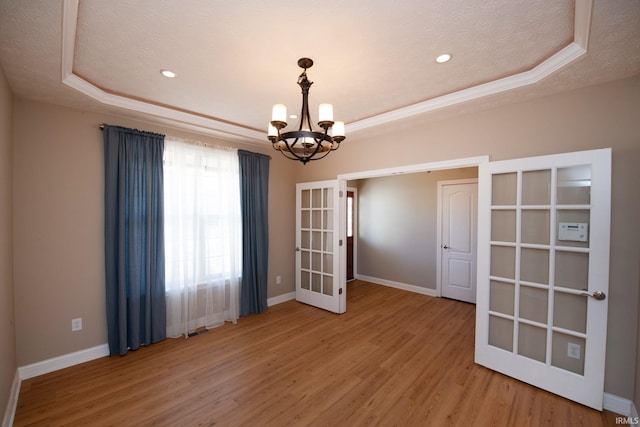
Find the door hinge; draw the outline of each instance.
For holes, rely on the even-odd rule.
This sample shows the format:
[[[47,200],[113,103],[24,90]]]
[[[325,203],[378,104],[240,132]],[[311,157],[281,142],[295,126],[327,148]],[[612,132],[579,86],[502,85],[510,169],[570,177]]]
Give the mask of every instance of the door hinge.
[[[339,295],[342,295],[343,291],[343,288],[339,288]]]
[[[344,194],[342,190],[340,190],[339,193],[339,197],[344,197]]]
[[[339,241],[339,246],[342,246],[343,245],[343,241],[341,238]]]

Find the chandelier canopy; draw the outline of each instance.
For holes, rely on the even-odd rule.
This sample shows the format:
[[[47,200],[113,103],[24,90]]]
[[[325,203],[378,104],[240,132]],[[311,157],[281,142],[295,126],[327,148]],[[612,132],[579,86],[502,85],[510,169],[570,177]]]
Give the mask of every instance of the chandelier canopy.
[[[304,164],[312,160],[318,160],[324,158],[329,152],[337,150],[341,142],[345,139],[344,122],[339,121],[333,122],[333,106],[329,104],[320,104],[318,125],[323,131],[314,131],[311,122],[308,99],[309,89],[313,83],[308,80],[306,72],[314,64],[310,58],[302,58],[298,60],[298,64],[304,71],[300,75],[297,82],[302,90],[302,104],[298,131],[281,132],[287,125],[287,113],[286,106],[282,104],[273,105],[272,116],[268,129],[268,138],[271,142],[274,149],[281,152],[287,158],[300,161]],[[332,130],[331,135],[328,130]]]

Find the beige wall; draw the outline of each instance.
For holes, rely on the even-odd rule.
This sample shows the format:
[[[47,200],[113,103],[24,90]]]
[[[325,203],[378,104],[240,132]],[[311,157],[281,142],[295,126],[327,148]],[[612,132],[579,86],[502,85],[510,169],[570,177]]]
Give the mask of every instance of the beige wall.
[[[0,414],[4,414],[17,366],[14,321],[13,261],[12,248],[13,243],[12,222],[12,126],[13,119],[12,108],[12,95],[2,68],[0,66]]]
[[[349,135],[339,150],[320,162],[311,163],[300,170],[300,182],[335,178],[339,174],[483,155],[490,155],[491,160],[496,160],[608,147],[613,149],[611,255],[608,332],[605,388],[607,392],[630,399],[634,396],[637,330],[640,239],[640,198],[638,192],[640,176],[640,75],[631,78],[522,103],[437,121],[426,121],[414,127],[402,126],[395,131],[396,124],[388,123],[379,135]]]
[[[234,144],[145,123],[17,99],[14,104],[14,232],[15,298],[18,365],[22,366],[107,343],[104,286],[103,164],[102,137],[98,124],[104,122],[205,141],[212,144],[229,146]],[[293,162],[274,156],[270,167],[270,227],[269,296],[294,291],[293,264],[294,228],[295,184]],[[83,330],[71,333],[71,318],[83,317]],[[273,152],[266,142],[264,148],[249,145],[235,146],[268,154]],[[275,275],[282,275],[282,285],[275,286]]]
[[[390,176],[360,180],[358,184],[358,257],[357,274],[435,290],[437,271],[437,181],[477,177],[477,168],[466,168]]]

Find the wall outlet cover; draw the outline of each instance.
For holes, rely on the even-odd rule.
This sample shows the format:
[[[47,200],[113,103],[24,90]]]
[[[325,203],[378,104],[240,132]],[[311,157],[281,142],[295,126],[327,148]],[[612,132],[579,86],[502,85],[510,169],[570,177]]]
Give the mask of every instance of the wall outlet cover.
[[[581,359],[581,346],[578,344],[569,342],[568,344],[567,351],[567,357],[579,360]]]

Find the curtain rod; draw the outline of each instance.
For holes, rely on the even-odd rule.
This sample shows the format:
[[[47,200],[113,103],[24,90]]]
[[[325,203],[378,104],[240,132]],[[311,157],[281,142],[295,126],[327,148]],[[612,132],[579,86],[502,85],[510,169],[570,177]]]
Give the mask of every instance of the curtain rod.
[[[101,123],[100,125],[99,123],[99,128],[102,132],[103,131],[105,127],[105,123]],[[260,153],[254,153],[257,154],[261,154],[266,156],[270,159],[273,158],[269,155],[268,155]],[[247,150],[243,150],[245,151],[252,152],[248,150]],[[206,146],[206,143],[204,143],[202,144]]]
[[[120,126],[115,125],[114,127],[127,131],[132,131],[150,135],[155,135],[165,137],[166,135],[149,131],[142,130]],[[99,124],[99,128],[102,132],[108,124],[104,123],[100,123],[102,124]]]

